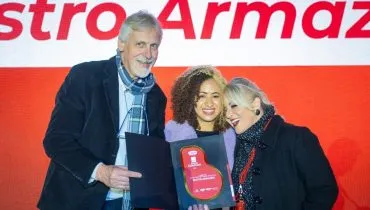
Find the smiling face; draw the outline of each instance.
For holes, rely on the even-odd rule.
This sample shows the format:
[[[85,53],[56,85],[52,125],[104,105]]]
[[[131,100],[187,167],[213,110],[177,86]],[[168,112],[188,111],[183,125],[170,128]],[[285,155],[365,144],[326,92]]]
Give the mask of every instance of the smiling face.
[[[160,35],[155,28],[147,28],[140,30],[133,30],[126,41],[118,40],[118,47],[121,52],[121,57],[124,65],[130,75],[134,79],[139,78],[143,78],[148,76],[157,59],[158,53],[158,49],[161,39]]]
[[[197,116],[197,120],[201,131],[213,131],[216,118],[218,117],[221,112],[222,106],[222,92],[220,87],[217,82],[213,79],[208,79],[201,84],[198,96],[198,100],[195,104],[195,111]]]
[[[225,98],[226,110],[226,119],[229,124],[234,128],[236,133],[239,134],[243,133],[245,131],[258,121],[259,119],[262,115],[262,112],[260,115],[256,115],[255,109],[260,109],[260,103],[261,103],[259,98],[255,98],[251,105],[251,108],[244,107],[235,103],[231,102],[226,99]]]

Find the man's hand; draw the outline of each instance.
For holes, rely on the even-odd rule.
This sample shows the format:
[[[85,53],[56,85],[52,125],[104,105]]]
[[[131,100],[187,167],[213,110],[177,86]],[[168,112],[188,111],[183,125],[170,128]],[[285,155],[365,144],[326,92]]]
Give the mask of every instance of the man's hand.
[[[129,177],[137,178],[141,178],[142,175],[140,173],[128,170],[127,167],[110,165],[100,164],[102,165],[99,165],[97,170],[96,177],[97,180],[103,183],[107,186],[111,188],[114,188],[126,190],[130,190],[129,181]]]

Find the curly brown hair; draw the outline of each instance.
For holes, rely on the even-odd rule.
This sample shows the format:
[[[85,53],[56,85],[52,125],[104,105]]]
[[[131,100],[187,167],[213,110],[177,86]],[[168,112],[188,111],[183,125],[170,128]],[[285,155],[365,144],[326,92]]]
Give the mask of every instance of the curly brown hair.
[[[196,103],[198,100],[200,88],[203,82],[210,79],[214,79],[220,86],[222,90],[226,85],[226,80],[222,76],[219,70],[211,66],[195,66],[188,69],[177,78],[171,90],[171,100],[172,104],[171,107],[173,111],[173,120],[179,123],[187,122],[196,129],[200,129],[195,110]],[[229,126],[225,119],[225,110],[224,106],[220,108],[222,110],[219,116],[215,119],[214,131],[223,131]]]

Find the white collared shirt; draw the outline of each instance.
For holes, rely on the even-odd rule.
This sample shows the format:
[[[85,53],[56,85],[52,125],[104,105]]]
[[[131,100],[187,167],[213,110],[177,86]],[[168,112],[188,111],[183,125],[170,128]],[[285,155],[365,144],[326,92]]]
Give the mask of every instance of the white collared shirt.
[[[129,118],[128,113],[128,112],[132,106],[134,98],[134,95],[129,91],[127,89],[123,83],[119,76],[118,75],[119,91],[119,128],[123,127],[121,128],[119,134],[124,137],[126,130],[127,132]],[[119,138],[119,147],[116,158],[115,163],[115,165],[126,166],[127,166],[126,149],[126,143],[125,138]],[[107,195],[106,200],[111,200],[119,198],[123,196],[123,190],[116,189],[112,188],[111,187]]]

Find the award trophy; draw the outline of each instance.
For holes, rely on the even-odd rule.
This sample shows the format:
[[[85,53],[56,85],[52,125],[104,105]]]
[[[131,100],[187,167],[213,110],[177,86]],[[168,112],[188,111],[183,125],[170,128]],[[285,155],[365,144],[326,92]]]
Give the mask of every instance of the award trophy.
[[[170,143],[172,161],[178,198],[180,209],[188,209],[189,206],[196,204],[207,204],[210,209],[226,207],[235,205],[234,193],[231,180],[230,171],[227,158],[224,140],[222,135],[214,135],[195,139],[183,140]]]

